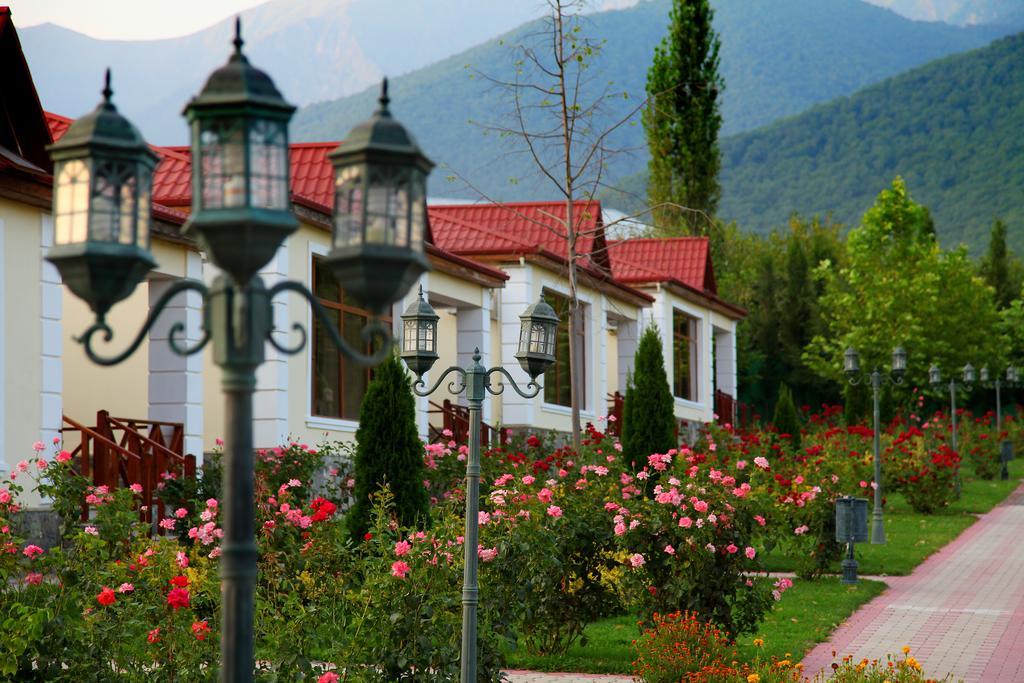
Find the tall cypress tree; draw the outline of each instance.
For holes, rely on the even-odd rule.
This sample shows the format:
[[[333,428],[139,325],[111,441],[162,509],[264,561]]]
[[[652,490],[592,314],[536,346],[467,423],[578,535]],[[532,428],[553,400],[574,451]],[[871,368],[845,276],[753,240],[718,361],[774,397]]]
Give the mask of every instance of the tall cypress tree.
[[[396,355],[392,355],[377,368],[368,387],[361,406],[359,427],[356,433],[357,444],[354,461],[355,501],[348,517],[349,530],[358,540],[366,533],[371,515],[371,497],[386,483],[394,497],[395,515],[402,526],[423,526],[429,523],[429,496],[423,484],[425,478],[424,451],[417,429],[414,398],[407,373]]]
[[[1006,243],[1007,233],[1007,227],[1002,221],[997,219],[992,226],[989,245],[986,253],[982,258],[979,270],[982,277],[995,291],[995,301],[999,309],[1007,308],[1013,300],[1019,297],[1022,284],[1021,280],[1022,268],[1019,261],[1009,250]]]
[[[654,213],[655,226],[664,234],[707,234],[720,197],[718,178],[720,166],[718,135],[722,120],[719,109],[719,99],[724,83],[718,72],[720,41],[712,26],[713,11],[708,0],[673,0],[668,34],[657,48],[648,75],[646,90],[650,101],[642,117],[650,154],[648,196],[651,207],[668,201],[689,210],[672,207],[657,208]]]
[[[801,444],[801,430],[799,416],[789,387],[784,383],[779,386],[779,393],[774,412],[773,423],[779,434],[790,434],[790,443],[794,451],[799,451]]]
[[[646,329],[640,339],[635,356],[632,380],[627,388],[621,430],[623,451],[627,459],[632,461],[636,469],[641,469],[647,462],[647,456],[656,453],[665,453],[678,445],[676,439],[676,425],[673,408],[674,404],[665,369],[660,336],[656,327],[652,326]]]

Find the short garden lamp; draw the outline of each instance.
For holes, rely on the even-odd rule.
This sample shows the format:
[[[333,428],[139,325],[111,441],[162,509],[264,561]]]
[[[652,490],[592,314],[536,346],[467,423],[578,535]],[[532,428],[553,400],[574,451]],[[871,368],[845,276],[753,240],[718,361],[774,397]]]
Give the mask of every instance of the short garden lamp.
[[[193,213],[183,232],[194,238],[210,256],[212,262],[239,284],[245,284],[270,261],[285,238],[297,229],[298,222],[291,210],[289,192],[288,123],[296,107],[284,100],[268,75],[251,65],[243,52],[239,25],[236,20],[235,49],[226,64],[213,72],[200,93],[189,102],[184,111],[191,128],[193,183]]]
[[[402,316],[402,343],[401,356],[411,371],[419,378],[431,368],[438,358],[437,347],[437,330],[439,317],[424,297],[420,286],[418,299],[409,305]]]
[[[551,306],[542,299],[528,307],[521,315],[521,327],[518,351],[515,356],[522,367],[533,380],[546,371],[555,360],[555,343],[559,319]]]
[[[402,343],[401,356],[417,378],[411,389],[418,396],[429,396],[452,374],[461,380],[448,383],[449,391],[454,394],[465,393],[468,410],[469,448],[466,473],[465,520],[462,644],[460,658],[460,682],[477,681],[477,607],[479,600],[478,571],[478,530],[481,445],[481,408],[487,393],[501,394],[506,386],[501,380],[495,387],[490,384],[492,375],[499,375],[521,396],[527,399],[535,398],[542,389],[535,380],[554,362],[555,341],[559,319],[550,305],[541,300],[527,308],[521,315],[521,330],[516,358],[531,378],[525,389],[520,388],[508,370],[500,365],[488,368],[482,366],[480,349],[476,348],[468,367],[452,366],[444,370],[429,388],[423,376],[439,357],[436,351],[438,316],[425,299],[421,287],[418,299],[410,305],[402,316]]]
[[[857,385],[865,378],[870,381],[872,392],[874,488],[874,499],[870,539],[873,544],[885,544],[886,540],[882,502],[883,497],[880,444],[881,419],[880,412],[880,392],[883,384],[901,385],[906,371],[907,355],[902,346],[896,346],[892,352],[891,372],[886,373],[877,365],[862,375],[857,351],[851,347],[844,352],[844,371],[850,384]]]
[[[860,373],[859,354],[853,347],[848,347],[844,354],[844,370],[847,375],[851,377]]]
[[[907,368],[907,356],[906,352],[902,346],[898,346],[893,350],[892,357],[892,374],[899,379],[905,375]]]
[[[326,262],[349,293],[373,312],[383,312],[402,297],[429,266],[424,250],[424,238],[426,231],[426,178],[434,164],[422,153],[411,134],[390,113],[386,78],[383,83],[378,109],[370,119],[352,129],[347,138],[330,154],[335,173],[333,245]]]
[[[49,148],[54,164],[54,245],[45,258],[59,270],[63,281],[75,295],[84,300],[101,321],[113,304],[127,297],[156,265],[150,250],[150,202],[153,171],[158,160],[135,127],[116,110],[111,98],[110,73],[107,69],[103,99],[96,109],[74,122],[59,141]]]

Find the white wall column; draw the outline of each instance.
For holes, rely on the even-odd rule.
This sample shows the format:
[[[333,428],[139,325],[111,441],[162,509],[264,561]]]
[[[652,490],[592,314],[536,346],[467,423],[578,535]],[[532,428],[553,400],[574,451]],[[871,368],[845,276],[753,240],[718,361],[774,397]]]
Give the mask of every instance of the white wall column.
[[[457,354],[457,364],[463,368],[471,367],[474,350],[479,349],[481,357],[481,363],[486,369],[492,366],[491,349],[491,298],[486,290],[482,295],[482,307],[457,308],[456,322],[457,328],[456,350]],[[493,416],[492,401],[500,399],[488,395],[483,402],[482,411],[482,420],[486,423],[490,423]],[[459,396],[460,403],[465,401],[465,393]]]
[[[149,352],[148,415],[151,420],[184,423],[184,453],[195,455],[200,463],[203,452],[204,415],[203,410],[203,363],[201,353],[183,357],[172,351],[169,342],[170,328],[178,323],[184,324],[184,333],[177,338],[179,345],[192,346],[201,339],[202,299],[198,292],[188,291],[174,297],[164,310],[150,334]],[[150,280],[149,284],[149,304],[151,309],[176,280],[168,278]],[[202,262],[198,253],[189,251],[186,255],[186,277],[198,280],[202,280]]]
[[[270,448],[283,444],[289,435],[289,403],[288,396],[289,386],[287,357],[267,343],[265,347],[266,360],[257,370],[257,388],[254,398],[254,447],[259,448]],[[275,330],[274,337],[283,346],[288,346],[292,320],[289,316],[289,297],[279,295],[272,303],[272,314]],[[268,289],[288,277],[288,245],[284,242],[271,260],[259,273]],[[306,313],[304,309],[294,320],[306,319]],[[302,307],[307,304],[302,300]]]
[[[525,384],[529,379],[515,358],[518,347],[521,321],[519,317],[527,307],[538,300],[539,292],[533,291],[532,266],[523,265],[518,267],[504,267],[510,278],[506,283],[501,298],[500,322],[501,336],[501,355],[500,362],[520,384]],[[501,393],[503,421],[510,425],[534,425],[534,404],[543,398],[524,399],[510,389]]]
[[[40,309],[41,339],[40,351],[41,373],[40,402],[40,437],[46,446],[46,452],[50,452],[53,439],[59,436],[63,421],[62,406],[63,373],[62,358],[63,337],[62,316],[62,285],[60,275],[54,266],[45,260],[41,260],[40,296],[41,305]],[[41,216],[41,247],[44,255],[53,244],[54,228],[52,216],[45,214]]]
[[[609,332],[607,299],[599,294],[591,309],[592,327],[588,332],[592,332],[590,338],[592,342],[590,365],[596,372],[587,373],[590,377],[594,378],[592,390],[593,400],[589,402],[588,411],[597,416],[607,415],[608,405],[608,377],[609,369],[606,361],[608,352],[607,343]]]

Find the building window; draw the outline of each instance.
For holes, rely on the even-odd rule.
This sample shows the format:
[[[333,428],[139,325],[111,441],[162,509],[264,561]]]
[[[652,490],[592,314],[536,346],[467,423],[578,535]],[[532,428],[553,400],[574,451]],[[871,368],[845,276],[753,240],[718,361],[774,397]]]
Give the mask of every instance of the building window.
[[[549,291],[544,291],[544,299],[554,310],[560,320],[556,340],[555,361],[544,375],[544,401],[550,404],[571,407],[571,383],[569,353],[570,336],[569,331],[569,298]],[[580,410],[585,409],[586,405],[585,378],[586,374],[584,334],[582,323],[577,331],[576,348],[579,369],[577,382]],[[579,314],[581,322],[586,318],[581,304]]]
[[[673,310],[673,392],[676,397],[692,401],[699,401],[697,385],[698,375],[698,339],[699,321],[677,310]]]
[[[344,358],[329,338],[325,323],[318,318],[314,318],[312,345],[312,412],[316,416],[354,420],[358,420],[361,403],[371,377],[371,370]],[[328,268],[324,267],[319,258],[313,257],[313,292],[319,302],[327,310],[329,324],[334,326],[342,338],[355,348],[370,352],[369,346],[363,339],[361,334],[371,314],[346,295]],[[390,323],[390,317],[383,317],[386,322]]]

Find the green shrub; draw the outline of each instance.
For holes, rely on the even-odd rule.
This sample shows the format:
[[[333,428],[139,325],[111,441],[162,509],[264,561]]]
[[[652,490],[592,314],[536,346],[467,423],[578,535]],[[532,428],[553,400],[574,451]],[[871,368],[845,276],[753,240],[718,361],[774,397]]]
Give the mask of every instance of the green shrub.
[[[348,516],[350,532],[357,540],[366,533],[370,520],[371,497],[386,483],[394,497],[394,512],[400,525],[422,527],[429,523],[429,496],[423,484],[425,478],[424,449],[417,430],[414,397],[410,388],[409,377],[397,356],[393,355],[377,368],[365,394],[360,413],[360,425],[356,433],[354,505]]]
[[[641,337],[635,356],[632,379],[626,391],[621,429],[623,451],[637,471],[646,465],[648,456],[655,453],[665,453],[677,445],[674,403],[665,370],[661,341],[657,327],[651,326],[646,329]]]
[[[789,442],[794,452],[800,450],[801,444],[801,428],[798,413],[790,389],[786,384],[781,384],[773,418],[773,423],[779,435],[789,435]]]

